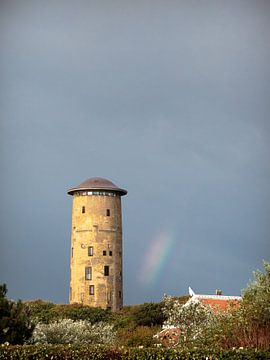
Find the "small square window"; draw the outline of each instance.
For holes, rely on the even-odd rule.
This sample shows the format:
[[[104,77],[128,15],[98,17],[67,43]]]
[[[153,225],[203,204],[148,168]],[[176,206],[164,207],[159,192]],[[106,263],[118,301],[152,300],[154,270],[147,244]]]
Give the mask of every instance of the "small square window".
[[[105,265],[107,266],[104,266],[104,276],[109,276],[109,266]]]
[[[112,256],[112,251],[110,249],[109,254],[109,256]]]
[[[82,213],[85,213],[85,206],[82,206]]]
[[[90,295],[94,295],[94,285],[90,285],[89,288],[89,293]]]
[[[106,214],[106,216],[110,216],[110,209],[107,209]]]
[[[93,246],[89,246],[88,249],[88,256],[93,256]]]
[[[103,256],[106,256],[106,250],[103,250]]]

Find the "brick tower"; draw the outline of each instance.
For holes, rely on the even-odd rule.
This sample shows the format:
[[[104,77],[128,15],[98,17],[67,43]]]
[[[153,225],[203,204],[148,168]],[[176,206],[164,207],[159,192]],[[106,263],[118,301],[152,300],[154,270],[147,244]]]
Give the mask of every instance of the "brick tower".
[[[118,187],[110,181],[102,178],[90,178],[76,187],[68,190],[68,194],[73,196],[72,221],[71,252],[70,295],[70,303],[79,303],[96,307],[109,308],[115,311],[121,308],[123,304],[122,257],[122,227],[121,204],[121,196],[126,195],[127,191]]]

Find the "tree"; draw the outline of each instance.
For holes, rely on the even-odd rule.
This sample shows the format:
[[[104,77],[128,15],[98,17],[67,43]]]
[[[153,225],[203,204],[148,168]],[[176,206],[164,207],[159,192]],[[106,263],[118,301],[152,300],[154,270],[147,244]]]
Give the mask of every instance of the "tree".
[[[245,325],[245,336],[249,341],[252,340],[254,346],[261,348],[269,347],[270,341],[270,263],[263,261],[264,273],[258,270],[253,273],[254,278],[243,291],[243,300],[241,306],[241,313],[243,321]]]
[[[264,261],[263,263],[265,273],[258,270],[253,273],[254,280],[249,283],[247,287],[243,292],[243,305],[251,318],[252,319],[260,322],[260,325],[266,326],[265,325],[270,326],[270,263]]]
[[[141,326],[149,326],[162,325],[165,319],[164,315],[162,311],[162,307],[163,307],[162,303],[145,303],[141,305],[136,307],[135,308],[132,315],[136,325]]]
[[[6,284],[2,284],[4,285],[0,285],[0,343],[7,342],[13,344],[21,344],[25,342],[31,336],[34,326],[29,319],[28,309],[20,300],[16,302],[11,301],[6,298],[7,290]]]

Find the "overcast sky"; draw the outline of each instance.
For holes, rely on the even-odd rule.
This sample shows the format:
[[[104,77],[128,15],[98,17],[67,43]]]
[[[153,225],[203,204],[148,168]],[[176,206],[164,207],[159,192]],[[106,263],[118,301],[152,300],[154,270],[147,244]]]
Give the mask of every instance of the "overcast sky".
[[[186,294],[190,285],[196,293],[212,293],[219,287],[226,295],[239,295],[252,276],[252,271],[262,267],[262,259],[270,261],[270,140],[270,2],[266,0],[185,0],[144,0],[78,1],[0,0],[0,7],[0,151],[0,242],[0,283],[7,282],[9,298],[34,299],[40,298],[61,303],[68,303],[71,217],[72,198],[65,191],[90,177],[101,176],[128,190],[128,195],[122,198],[124,243],[124,302],[130,304],[161,300],[164,293],[175,295]]]

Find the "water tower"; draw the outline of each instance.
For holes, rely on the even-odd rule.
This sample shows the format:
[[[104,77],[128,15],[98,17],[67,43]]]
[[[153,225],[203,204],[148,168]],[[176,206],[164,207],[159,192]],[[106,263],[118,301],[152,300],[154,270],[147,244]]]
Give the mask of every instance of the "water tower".
[[[73,196],[72,219],[71,252],[71,258],[70,265],[71,269],[70,278],[70,303],[79,303],[96,307],[111,308],[114,312],[123,306],[123,285],[122,262],[122,227],[121,204],[121,196],[126,195],[127,191],[118,187],[110,181],[103,178],[90,178],[79,185],[68,190],[68,194]]]

